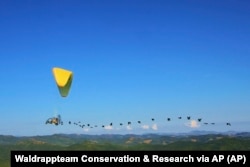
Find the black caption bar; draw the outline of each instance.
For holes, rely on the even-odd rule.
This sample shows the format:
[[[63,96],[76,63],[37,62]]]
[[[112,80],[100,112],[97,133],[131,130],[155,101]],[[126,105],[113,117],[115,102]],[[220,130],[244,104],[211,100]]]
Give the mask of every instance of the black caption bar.
[[[127,166],[131,165],[156,166],[187,166],[188,164],[192,165],[213,166],[238,166],[236,167],[245,166],[250,166],[250,151],[11,151],[11,167],[25,167],[34,166],[38,167],[47,166],[58,166],[62,167],[69,166],[91,166],[95,165],[104,166]]]

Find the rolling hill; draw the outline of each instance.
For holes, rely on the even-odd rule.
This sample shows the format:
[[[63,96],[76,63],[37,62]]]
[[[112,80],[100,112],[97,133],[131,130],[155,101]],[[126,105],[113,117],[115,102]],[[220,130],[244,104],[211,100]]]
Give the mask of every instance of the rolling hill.
[[[130,150],[245,150],[250,151],[250,132],[234,133],[223,134],[194,132],[189,134],[183,134],[179,135],[175,134],[152,134],[136,135],[132,134],[124,135],[113,134],[93,135],[64,134],[57,134],[46,136],[17,137],[13,136],[0,135],[0,166],[5,167],[10,166],[10,151],[13,150],[83,150]]]

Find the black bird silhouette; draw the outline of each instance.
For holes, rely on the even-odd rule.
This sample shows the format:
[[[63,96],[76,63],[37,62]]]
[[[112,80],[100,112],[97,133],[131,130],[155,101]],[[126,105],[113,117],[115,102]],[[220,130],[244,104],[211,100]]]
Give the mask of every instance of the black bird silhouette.
[[[71,121],[69,121],[69,124],[71,124]]]
[[[103,128],[106,126],[102,125]]]
[[[231,123],[227,123],[226,125],[231,126]]]
[[[110,127],[111,126],[114,124],[110,123]]]
[[[128,122],[128,125],[131,125],[131,122]]]
[[[180,119],[183,117],[178,117]]]
[[[189,116],[187,118],[189,121],[191,117]]]
[[[169,121],[172,119],[168,118],[166,119]]]
[[[200,123],[202,119],[200,118],[198,120]]]
[[[204,124],[207,125],[209,123],[205,122]]]
[[[120,123],[120,127],[121,126],[124,124]]]
[[[154,121],[156,119],[152,118],[151,120]]]
[[[138,121],[139,125],[141,122],[142,121]]]
[[[215,123],[210,123],[213,125],[215,125]]]

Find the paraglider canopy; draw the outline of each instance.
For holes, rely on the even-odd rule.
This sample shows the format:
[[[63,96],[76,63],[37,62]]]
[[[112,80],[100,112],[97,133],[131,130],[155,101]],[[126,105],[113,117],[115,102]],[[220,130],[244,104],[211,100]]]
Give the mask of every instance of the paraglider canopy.
[[[52,69],[55,80],[60,93],[62,97],[67,97],[68,94],[70,89],[73,78],[73,72],[68,70],[56,67],[55,67]]]

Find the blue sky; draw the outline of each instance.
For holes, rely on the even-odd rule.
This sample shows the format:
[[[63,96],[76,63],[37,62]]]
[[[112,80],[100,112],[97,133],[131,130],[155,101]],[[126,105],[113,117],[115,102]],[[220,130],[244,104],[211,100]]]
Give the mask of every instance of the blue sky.
[[[233,131],[249,131],[250,127],[250,20],[250,3],[246,0],[175,1],[161,0],[138,0],[104,1],[98,0],[90,1],[55,1],[45,0],[31,1],[0,1],[0,53],[1,57],[0,66],[1,89],[0,124],[0,134],[19,135],[40,135],[58,133],[83,133],[89,134],[112,133],[151,133],[186,132],[194,130]],[[52,67],[60,67],[74,71],[74,77],[71,89],[67,98],[61,98],[52,74]],[[62,126],[45,125],[45,120],[60,113],[65,124]],[[100,126],[97,128],[85,129],[72,125],[68,125],[69,121]],[[100,125],[107,125],[112,122],[114,129],[102,129]],[[133,122],[131,127],[119,126],[120,121],[125,124],[129,121]],[[204,126],[204,122],[215,122],[214,126],[210,125]],[[202,123],[197,123],[197,118],[202,118]],[[231,122],[232,126],[226,126],[226,122]],[[192,122],[185,118],[190,115]],[[166,121],[167,117],[172,118],[170,122]],[[141,125],[135,122],[142,121]],[[178,116],[183,116],[179,121]],[[150,120],[155,117],[155,121]]]

